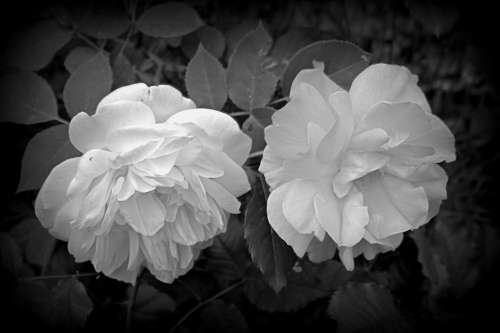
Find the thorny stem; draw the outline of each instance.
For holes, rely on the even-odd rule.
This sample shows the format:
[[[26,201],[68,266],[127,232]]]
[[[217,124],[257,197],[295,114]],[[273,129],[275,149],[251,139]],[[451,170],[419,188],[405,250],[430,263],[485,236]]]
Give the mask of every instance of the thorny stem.
[[[229,286],[228,287],[209,298],[199,303],[195,306],[189,311],[170,329],[169,333],[172,333],[181,325],[194,313],[199,309],[204,306],[221,297],[234,289],[238,287],[246,281],[247,280],[243,279]]]
[[[126,320],[126,332],[128,333],[132,332],[132,325],[133,309],[135,302],[136,301],[141,281],[143,277],[145,272],[145,270],[143,267],[139,273],[138,273],[135,284],[133,287],[132,295],[130,299],[127,307]]]

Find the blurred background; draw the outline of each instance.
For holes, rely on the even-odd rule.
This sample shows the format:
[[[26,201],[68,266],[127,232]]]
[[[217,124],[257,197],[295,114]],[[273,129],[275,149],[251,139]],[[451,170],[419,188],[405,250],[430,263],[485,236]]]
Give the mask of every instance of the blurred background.
[[[316,40],[339,39],[353,42],[372,55],[371,63],[384,62],[407,66],[416,74],[434,112],[444,120],[456,137],[457,161],[443,166],[449,175],[448,196],[438,216],[424,228],[408,236],[397,251],[381,255],[348,278],[351,284],[343,287],[338,286],[306,302],[287,297],[276,299],[266,290],[257,289],[262,301],[234,290],[209,303],[178,328],[179,332],[225,331],[294,330],[323,327],[347,331],[357,319],[376,322],[367,331],[412,331],[445,329],[468,330],[495,322],[496,303],[499,293],[498,281],[499,225],[495,220],[494,209],[498,198],[496,173],[499,168],[499,151],[496,138],[499,128],[499,72],[496,31],[497,11],[485,2],[399,1],[284,1],[246,2],[201,0],[188,2],[206,23],[220,31],[226,43],[219,60],[226,66],[228,58],[238,41],[261,21],[274,40],[269,57],[278,76],[295,51]],[[0,123],[2,176],[0,205],[1,263],[0,283],[2,314],[20,328],[42,325],[74,331],[87,331],[105,328],[123,330],[126,303],[130,296],[130,287],[101,276],[97,279],[90,264],[75,265],[62,242],[55,242],[51,258],[43,257],[43,247],[48,246],[46,235],[34,216],[32,205],[37,191],[16,192],[20,178],[22,157],[27,144],[33,136],[58,122],[51,121],[30,125]],[[85,31],[79,31],[38,74],[47,81],[55,93],[62,118],[67,118],[62,101],[63,86],[70,75],[65,60],[69,52],[76,47],[94,44],[112,55],[113,88],[140,81],[150,84],[169,83],[186,93],[184,82],[185,68],[199,41],[195,37],[169,38],[133,37],[129,40],[126,32],[111,38],[98,38]],[[150,276],[138,302],[137,329],[164,331],[174,326],[189,310],[227,285],[217,279],[219,272],[212,266],[205,267],[203,255],[193,272],[171,286],[161,286]],[[1,11],[1,37],[0,76],[16,71],[5,56],[20,37],[18,32],[43,18],[53,19],[63,26],[72,27],[75,12],[85,11],[89,17],[97,16],[101,5],[110,10],[118,9],[130,17],[132,3],[128,1],[108,2],[45,1],[21,4]],[[79,285],[62,284],[55,279],[24,285],[18,281],[42,275],[70,275],[76,272],[90,275],[78,277]],[[46,300],[64,307],[66,297],[75,297],[68,310],[75,320],[60,326],[62,320],[47,309]],[[362,310],[348,308],[340,318],[331,315],[331,294],[336,291],[341,305],[365,299],[359,306]],[[394,327],[380,326],[371,316],[393,317],[392,308],[401,312],[398,316],[404,324]],[[155,1],[139,1],[134,5],[137,14],[159,2]],[[391,300],[380,290],[373,283],[391,290]],[[127,61],[116,61],[116,53],[125,54]],[[235,106],[227,102],[223,111],[235,111]],[[285,301],[300,304],[296,307],[282,307]],[[296,288],[295,295],[307,295],[308,291]],[[361,283],[365,287],[355,289],[351,283]],[[209,39],[205,48],[215,47]],[[193,288],[194,296],[186,296]]]

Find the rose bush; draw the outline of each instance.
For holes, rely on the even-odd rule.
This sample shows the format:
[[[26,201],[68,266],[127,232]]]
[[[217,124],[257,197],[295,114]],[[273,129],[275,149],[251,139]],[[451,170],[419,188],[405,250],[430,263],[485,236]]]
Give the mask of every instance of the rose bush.
[[[72,119],[69,128],[70,142],[84,155],[63,161],[53,169],[41,188],[35,203],[36,215],[53,236],[68,242],[68,248],[79,263],[90,259],[96,270],[116,279],[133,283],[140,268],[145,265],[160,281],[169,282],[190,269],[201,248],[215,235],[225,230],[229,213],[239,213],[240,203],[236,198],[251,189],[247,177],[241,166],[248,156],[252,140],[239,130],[238,124],[227,114],[207,109],[197,109],[191,100],[183,97],[179,91],[169,85],[149,86],[139,83],[117,89],[101,100],[94,115],[81,112]]]
[[[300,258],[306,253],[312,261],[319,262],[333,257],[337,248],[343,264],[351,271],[354,267],[354,258],[361,254],[371,260],[377,253],[393,250],[401,243],[404,232],[420,227],[437,214],[441,201],[446,198],[447,174],[435,163],[455,160],[454,136],[443,122],[432,113],[425,96],[417,84],[418,78],[404,67],[384,64],[376,64],[366,68],[353,81],[349,91],[344,90],[323,73],[323,66],[299,72],[292,84],[289,102],[272,116],[272,124],[265,128],[265,139],[267,143],[259,169],[265,176],[271,190],[267,207],[268,219],[275,232],[291,246]]]

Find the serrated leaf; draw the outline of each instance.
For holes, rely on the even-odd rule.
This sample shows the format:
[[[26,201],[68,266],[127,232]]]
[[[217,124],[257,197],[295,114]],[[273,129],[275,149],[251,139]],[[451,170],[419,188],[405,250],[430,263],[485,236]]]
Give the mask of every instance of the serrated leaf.
[[[215,300],[203,308],[200,315],[201,323],[199,332],[217,332],[224,333],[243,332],[241,333],[249,332],[248,326],[242,314],[236,306],[232,304],[228,304],[221,300]]]
[[[108,55],[100,52],[89,60],[78,67],[71,75],[66,83],[63,92],[63,99],[68,113],[71,117],[80,112],[86,112],[90,114],[94,113],[98,103],[106,94],[110,92],[112,85],[112,72]]]
[[[129,26],[130,22],[125,12],[115,7],[107,6],[101,3],[100,5],[90,8],[74,18],[76,29],[81,32],[92,37],[102,39],[116,38],[125,32]]]
[[[274,93],[278,78],[266,68],[266,57],[272,45],[272,38],[260,23],[257,28],[246,35],[238,44],[229,61],[227,76],[228,92],[231,99],[240,109],[249,110],[265,106],[270,100]]]
[[[16,67],[26,70],[31,70],[35,71],[47,66],[54,56],[72,37],[72,32],[62,28],[53,20],[45,20],[32,24],[27,28],[12,35],[6,46],[2,64]]]
[[[241,224],[234,215],[230,216],[226,232],[215,237],[212,245],[204,251],[205,257],[200,261],[200,265],[211,271],[216,278],[220,281],[222,285],[226,285],[232,282],[245,278],[248,267],[251,263],[248,254],[245,242],[243,238],[243,229]]]
[[[195,55],[188,64],[186,72],[186,86],[189,97],[193,99],[198,107],[204,107],[219,110],[224,106],[227,98],[227,90],[225,76],[225,70],[217,59],[205,50],[201,43]]]
[[[58,164],[69,158],[79,155],[79,153],[69,141],[68,130],[68,125],[62,124],[46,129],[36,134],[30,141],[27,146],[22,160],[21,173],[19,185],[17,190],[18,192],[40,188],[46,178],[52,169]]]
[[[225,39],[223,34],[219,30],[214,27],[210,26],[203,26],[195,31],[183,37],[181,46],[184,53],[188,58],[192,58],[195,54],[200,44],[210,53],[216,58],[220,58],[223,54],[225,47]]]
[[[86,62],[96,55],[98,51],[92,48],[84,46],[78,46],[71,50],[66,57],[65,62],[64,60],[64,65],[68,72],[73,73],[77,68],[77,67]]]
[[[287,285],[276,293],[263,279],[253,279],[248,281],[244,286],[245,294],[251,303],[260,309],[269,312],[287,312],[299,310],[311,302],[320,298],[329,296],[333,290],[344,284],[350,278],[351,273],[346,271],[339,262],[334,261],[330,261],[319,264],[313,264],[304,260],[296,263],[293,268],[287,274]]]
[[[264,128],[256,119],[252,114],[251,116],[246,119],[242,125],[242,131],[246,134],[252,139],[252,143],[251,152],[262,151],[266,145],[264,134]]]
[[[250,254],[254,263],[260,270],[271,287],[277,292],[287,285],[287,281],[286,274],[292,267],[296,257],[293,251],[275,232],[270,226],[267,217],[267,201],[269,194],[269,190],[262,174],[258,173],[256,178],[256,182],[252,185],[252,196],[249,202],[245,213],[244,236],[247,242]]]
[[[374,283],[369,282],[361,283],[355,283],[353,282],[340,289],[332,295],[328,309],[328,314],[338,322],[338,332],[405,332],[410,330],[410,326],[404,319],[397,308],[392,295],[390,291]]]
[[[303,69],[314,68],[313,62],[320,62],[324,63],[324,71],[332,80],[345,89],[349,89],[353,79],[365,68],[368,66],[369,58],[369,54],[357,46],[349,42],[336,40],[330,40],[326,41],[318,41],[300,49],[291,59],[285,71],[281,85],[285,94],[288,95],[290,90],[291,85],[296,75]]]
[[[18,72],[8,74],[0,78],[0,94],[2,101],[2,112],[0,112],[0,121],[9,121],[24,124],[31,124],[53,120],[58,118],[57,109],[57,102],[53,90],[43,78],[32,72]]]
[[[270,107],[261,107],[263,108],[259,108],[251,110],[251,114],[260,125],[264,128],[271,124],[272,122],[272,116],[276,110],[274,108]]]
[[[41,267],[48,264],[51,255],[57,240],[52,236],[49,233],[40,223],[36,218],[32,217],[19,222],[16,226],[11,229],[10,233],[24,251],[26,260],[31,264]]]
[[[61,280],[59,284],[53,289],[54,295],[51,320],[54,326],[67,332],[75,332],[80,331],[93,308],[93,304],[88,295],[82,283],[75,278]]]
[[[166,3],[160,4],[147,9],[138,20],[137,27],[140,31],[149,36],[167,38],[183,36],[194,31],[204,24],[196,11],[188,5],[178,2],[168,2]]]

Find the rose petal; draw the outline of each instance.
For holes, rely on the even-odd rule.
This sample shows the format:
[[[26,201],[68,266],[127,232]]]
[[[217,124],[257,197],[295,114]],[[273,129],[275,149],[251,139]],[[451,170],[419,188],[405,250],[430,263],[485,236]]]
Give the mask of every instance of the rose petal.
[[[166,213],[163,205],[154,193],[136,193],[127,200],[120,202],[120,212],[123,216],[128,224],[137,232],[143,235],[148,236],[153,235],[160,230],[164,223]]]
[[[322,96],[324,100],[328,100],[328,97],[332,94],[343,89],[330,79],[324,72],[324,66],[322,63],[321,66],[313,69],[304,69],[299,72],[296,76],[292,83],[291,88],[290,96],[296,95],[298,87],[303,83],[306,83],[314,87]]]
[[[151,110],[144,103],[128,101],[119,101],[103,105],[98,113],[92,116],[82,112],[73,117],[69,126],[69,135],[71,143],[79,150],[84,153],[89,150],[108,147],[108,136],[114,131],[132,126],[145,126],[154,124],[154,116]]]
[[[289,183],[288,190],[283,199],[282,207],[283,211],[283,214],[289,223],[301,234],[312,233],[319,227],[314,217],[313,197],[318,191],[316,184],[314,182],[300,179],[296,179]]]
[[[301,234],[295,230],[287,220],[283,213],[283,209],[282,208],[284,197],[292,184],[287,183],[272,191],[268,198],[267,207],[267,214],[270,225],[277,234],[281,238],[289,245],[293,248],[298,257],[302,257],[307,249],[311,241],[314,236],[311,234]]]
[[[67,240],[70,232],[70,220],[59,219],[56,224],[56,216],[61,208],[69,201],[66,194],[69,184],[75,175],[80,158],[71,158],[59,164],[52,170],[43,184],[39,192],[35,202],[35,213],[43,226],[49,230],[51,234],[60,239]],[[78,210],[69,215],[74,218],[78,215]]]
[[[417,84],[418,80],[417,76],[412,74],[406,67],[394,65],[382,64],[375,64],[368,67],[355,78],[349,91],[351,98],[354,112],[360,116],[369,111],[371,107],[380,102],[411,102],[417,104],[425,111],[430,113],[430,107],[424,94]]]
[[[233,118],[226,114],[218,111],[207,109],[191,109],[178,112],[167,120],[167,124],[181,124],[192,123],[198,126],[206,132],[211,137],[220,140],[224,152],[239,165],[242,165],[248,157],[251,146],[251,139],[241,131],[238,124]]]

